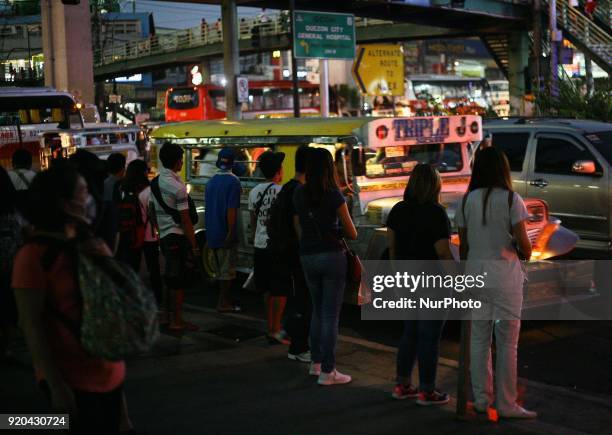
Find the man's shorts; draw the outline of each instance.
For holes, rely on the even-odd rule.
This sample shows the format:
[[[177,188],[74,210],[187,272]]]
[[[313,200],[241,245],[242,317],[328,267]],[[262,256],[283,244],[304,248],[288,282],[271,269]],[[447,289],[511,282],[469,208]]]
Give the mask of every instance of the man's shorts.
[[[217,280],[226,281],[235,279],[236,275],[237,251],[237,247],[234,246],[229,248],[216,248],[212,249],[214,258],[216,276]]]
[[[258,293],[264,293],[269,292],[272,297],[288,296],[289,287],[285,284],[287,280],[285,276],[288,271],[275,255],[271,254],[268,250],[264,249],[255,248],[254,253],[254,272],[255,286]]]
[[[184,289],[194,284],[196,271],[190,243],[184,235],[170,234],[160,240],[161,250],[165,259],[165,267],[164,280],[169,289],[175,290]]]

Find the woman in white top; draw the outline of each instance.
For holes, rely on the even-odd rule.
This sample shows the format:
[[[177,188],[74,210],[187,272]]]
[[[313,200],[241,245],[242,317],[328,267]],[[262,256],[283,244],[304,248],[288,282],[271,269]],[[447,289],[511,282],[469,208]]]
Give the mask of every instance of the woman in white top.
[[[527,260],[532,253],[525,225],[528,214],[522,198],[512,190],[509,166],[506,156],[496,148],[490,147],[480,151],[475,161],[468,191],[457,212],[456,223],[459,229],[461,258],[467,260],[466,274],[485,274],[488,285],[480,295],[483,303],[482,308],[473,312],[471,334],[471,363],[472,385],[475,400],[474,407],[477,412],[486,412],[493,401],[493,379],[491,357],[492,332],[495,332],[497,353],[496,364],[495,402],[499,416],[509,418],[536,418],[537,413],[525,410],[517,404],[517,350],[519,337],[524,275],[517,251]]]

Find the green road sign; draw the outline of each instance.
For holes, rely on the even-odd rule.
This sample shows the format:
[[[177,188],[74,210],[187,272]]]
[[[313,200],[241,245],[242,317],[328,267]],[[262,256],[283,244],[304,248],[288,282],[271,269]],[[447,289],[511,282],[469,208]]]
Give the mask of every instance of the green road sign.
[[[343,59],[353,59],[355,54],[355,35],[354,16],[350,14],[329,13],[305,11],[294,11],[294,36],[293,40],[294,54],[296,58]]]

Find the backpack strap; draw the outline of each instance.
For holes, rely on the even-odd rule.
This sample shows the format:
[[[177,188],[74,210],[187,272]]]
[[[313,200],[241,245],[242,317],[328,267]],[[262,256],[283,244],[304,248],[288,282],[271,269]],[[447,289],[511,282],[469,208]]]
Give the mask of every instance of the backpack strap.
[[[508,202],[509,222],[509,231],[511,235],[513,235],[513,231],[511,219],[511,211],[513,203],[514,192],[510,190],[509,192],[508,190],[508,199],[507,197]]]
[[[263,203],[263,202],[267,194],[271,187],[275,184],[274,182],[270,182],[270,183],[264,191],[262,195],[257,203],[255,207],[255,215],[257,219]]]
[[[15,170],[14,173],[18,176],[28,189],[29,189],[31,183],[30,182],[24,174],[19,170]]]
[[[181,221],[179,211],[170,207],[169,207],[163,199],[159,185],[159,175],[152,180],[151,185],[151,191],[155,198],[157,202],[168,215],[170,215],[176,224],[180,224]]]

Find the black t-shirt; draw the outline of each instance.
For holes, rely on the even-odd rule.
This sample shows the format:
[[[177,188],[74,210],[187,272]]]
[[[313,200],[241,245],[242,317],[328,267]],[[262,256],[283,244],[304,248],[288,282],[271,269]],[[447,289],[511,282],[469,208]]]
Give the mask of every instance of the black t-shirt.
[[[294,202],[295,212],[298,216],[302,233],[300,241],[300,253],[305,255],[333,251],[341,251],[343,246],[340,240],[340,229],[339,220],[337,216],[337,209],[346,202],[340,191],[336,189],[328,192],[320,200],[319,204],[315,206],[308,204],[306,198],[304,190],[304,186],[298,186],[295,190],[293,200]]]
[[[434,245],[438,240],[450,238],[450,222],[443,207],[438,204],[410,204],[402,200],[394,206],[388,215],[387,226],[395,232],[396,238],[396,258],[403,260],[438,260]]]

